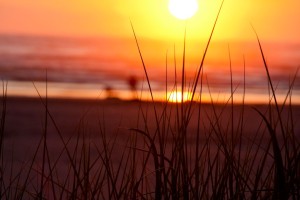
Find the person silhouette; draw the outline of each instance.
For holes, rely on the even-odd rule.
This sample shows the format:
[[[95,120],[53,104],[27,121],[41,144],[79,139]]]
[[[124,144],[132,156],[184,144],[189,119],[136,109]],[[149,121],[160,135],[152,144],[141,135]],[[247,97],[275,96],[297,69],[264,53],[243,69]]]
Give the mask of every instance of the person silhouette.
[[[113,94],[113,88],[108,85],[105,87],[106,97],[106,99],[112,99],[114,95]]]
[[[133,100],[137,99],[137,87],[138,81],[136,77],[132,75],[132,77],[131,75],[128,79],[128,83],[132,94],[132,98]]]

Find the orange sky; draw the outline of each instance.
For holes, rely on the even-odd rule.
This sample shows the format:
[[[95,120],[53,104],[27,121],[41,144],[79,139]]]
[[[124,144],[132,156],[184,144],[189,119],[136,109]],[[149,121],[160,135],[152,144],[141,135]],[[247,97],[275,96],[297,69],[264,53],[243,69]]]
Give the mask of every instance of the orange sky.
[[[157,62],[164,66],[164,58],[167,50],[172,51],[175,43],[179,59],[182,53],[184,27],[187,26],[187,60],[195,64],[199,62],[221,2],[220,0],[199,0],[199,9],[195,16],[186,22],[177,19],[168,12],[168,0],[116,0],[112,1],[104,0],[78,0],[74,1],[66,0],[0,0],[0,33],[19,34],[82,37],[93,36],[103,38],[103,49],[128,60],[138,62],[138,56],[130,24],[130,18],[133,23],[140,42],[145,60],[150,62],[155,66]],[[265,44],[274,42],[279,43],[300,44],[300,29],[298,25],[300,18],[300,1],[296,0],[265,0],[261,1],[255,0],[226,0],[219,19],[207,57],[207,63],[218,65],[228,63],[228,44],[230,45],[233,60],[241,65],[243,55],[246,55],[246,60],[252,65],[257,62],[261,62],[255,36],[250,24],[254,26],[262,42],[267,56],[274,62],[278,62],[278,56],[273,47],[269,47]],[[247,42],[252,42],[256,46],[249,46]],[[290,58],[286,56],[286,61]]]
[[[175,43],[178,52],[182,52],[183,32],[186,22],[177,19],[168,12],[168,0],[112,0],[78,0],[74,1],[66,0],[0,0],[0,33],[18,34],[83,37],[95,36],[104,38],[105,43],[111,43],[111,51],[131,49],[125,53],[133,52],[137,55],[133,40],[133,36],[130,24],[130,18],[133,23],[142,47],[144,56],[153,62],[155,60],[162,63],[167,49],[171,51]],[[297,25],[300,19],[300,1],[296,0],[265,0],[261,1],[255,0],[225,0],[225,3],[212,42],[225,42],[223,46],[215,45],[217,49],[210,48],[209,57],[216,62],[223,62],[228,61],[227,44],[231,44],[233,57],[241,58],[243,54],[248,54],[247,60],[253,61],[257,48],[245,48],[247,41],[255,42],[255,37],[250,24],[254,25],[262,42],[291,43],[300,44],[300,26]],[[221,1],[217,0],[199,0],[199,11],[187,23],[187,48],[191,60],[196,64],[201,56]],[[270,53],[271,58],[276,57]],[[235,56],[235,51],[240,54]],[[218,61],[214,58],[218,55]]]
[[[132,20],[140,37],[166,39],[182,38],[182,29],[184,23],[171,16],[167,8],[168,0],[146,0],[142,1],[134,0],[116,0],[112,1],[104,0],[78,0],[74,1],[66,0],[0,0],[0,33],[9,33],[74,36],[99,36],[122,37],[132,37],[129,20]],[[245,0],[241,1],[233,0],[225,0],[225,4],[216,33],[215,39],[234,39],[241,40],[254,38],[249,24],[252,23],[263,40],[289,41],[300,42],[300,26],[297,25],[300,19],[300,1],[294,0],[265,0],[261,1],[255,0]],[[216,14],[220,1],[199,0],[199,12],[188,22],[189,38],[198,39],[207,38],[208,33]]]

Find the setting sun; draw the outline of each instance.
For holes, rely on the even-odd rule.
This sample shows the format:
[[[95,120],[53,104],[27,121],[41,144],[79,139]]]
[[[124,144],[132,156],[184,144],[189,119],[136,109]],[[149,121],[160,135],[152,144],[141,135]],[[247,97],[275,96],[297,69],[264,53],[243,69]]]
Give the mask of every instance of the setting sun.
[[[186,102],[191,100],[192,94],[189,92],[184,92],[182,97],[182,92],[178,91],[173,91],[169,93],[168,92],[168,96],[169,102],[173,102],[174,103],[178,102],[182,102],[183,99],[183,102]]]
[[[169,3],[169,9],[172,15],[173,15],[177,18],[183,20],[187,19],[191,17],[196,13],[198,9],[198,5],[197,0],[170,0]]]

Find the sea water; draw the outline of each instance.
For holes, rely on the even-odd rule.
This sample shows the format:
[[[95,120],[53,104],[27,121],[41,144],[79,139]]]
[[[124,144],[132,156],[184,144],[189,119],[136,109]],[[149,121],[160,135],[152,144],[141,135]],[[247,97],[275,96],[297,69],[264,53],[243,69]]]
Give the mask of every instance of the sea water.
[[[129,79],[134,77],[136,81],[135,89],[138,93],[139,98],[149,98],[149,87],[145,76],[145,72],[133,38],[124,42],[118,38],[114,41],[103,38],[76,38],[16,35],[0,35],[0,78],[8,83],[8,94],[19,96],[37,96],[37,92],[33,85],[33,82],[43,96],[47,80],[49,91],[48,96],[60,97],[103,98],[111,96],[123,99],[129,99],[133,97]],[[266,47],[274,51],[272,59],[268,60],[271,77],[278,96],[283,100],[289,88],[297,69],[300,65],[300,45],[273,44]],[[246,100],[250,102],[261,101],[268,102],[269,98],[268,82],[265,69],[262,62],[262,58],[258,58],[262,63],[252,63],[247,60],[245,66],[246,74],[244,78],[244,66],[232,66],[233,91],[240,102],[243,97],[244,85],[246,80]],[[165,94],[176,89],[180,92],[182,63],[170,61],[166,63],[164,59],[149,64],[149,60],[155,60],[147,57],[147,51],[143,59],[147,61],[146,68],[149,78],[151,87],[157,99],[166,99]],[[213,96],[216,101],[226,101],[230,96],[231,91],[230,62],[229,58],[227,63],[209,62],[204,62],[203,88],[202,92],[206,95],[206,100]],[[185,91],[190,90],[200,62],[202,54],[199,54],[199,60],[189,63],[187,57],[185,69]],[[300,81],[296,79],[293,89],[293,102],[300,103]],[[155,54],[156,50],[154,45],[152,54]],[[157,55],[157,57],[162,58],[166,55]],[[174,60],[170,54],[168,60]],[[259,54],[259,47],[255,50]],[[197,91],[200,91],[200,82]]]

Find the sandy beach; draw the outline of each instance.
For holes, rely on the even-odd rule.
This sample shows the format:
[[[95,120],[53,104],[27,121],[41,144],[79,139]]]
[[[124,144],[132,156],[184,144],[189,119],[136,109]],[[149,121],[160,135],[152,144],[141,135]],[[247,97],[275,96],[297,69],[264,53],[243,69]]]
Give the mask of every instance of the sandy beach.
[[[154,114],[154,104],[147,102],[112,100],[89,100],[67,99],[48,99],[48,109],[51,116],[48,115],[47,130],[50,143],[49,148],[57,149],[57,145],[61,145],[58,133],[59,131],[65,139],[71,138],[75,138],[79,132],[84,132],[87,138],[98,138],[102,129],[105,129],[105,133],[109,136],[114,136],[117,132],[120,138],[118,142],[121,143],[125,142],[127,137],[130,136],[129,129],[136,128],[143,128],[146,124],[150,130],[155,131],[156,125]],[[18,160],[24,158],[24,153],[32,154],[44,132],[45,126],[45,107],[39,98],[8,98],[4,138],[4,151],[14,149],[14,157]],[[262,111],[267,111],[267,105],[246,105],[244,113],[244,123],[243,134],[248,138],[265,129],[261,129],[262,118],[258,114],[253,108],[257,108]],[[201,132],[201,136],[205,136],[210,126],[210,122],[214,117],[212,106],[208,104],[202,105],[200,124]],[[222,128],[226,129],[231,117],[231,109],[230,105],[215,105],[216,113],[221,116],[219,121],[222,122]],[[198,123],[197,118],[198,104],[193,107],[193,115],[190,122],[188,132],[191,143],[195,137]],[[300,128],[299,124],[300,114],[300,106],[293,106],[293,114],[295,122],[295,132],[300,138]],[[234,123],[236,127],[241,118],[242,105],[234,105]],[[169,104],[167,107],[174,124],[177,110],[175,104]],[[162,113],[165,103],[156,103],[155,105],[159,117],[161,112]],[[141,110],[142,110],[147,119],[147,123],[145,123],[142,117]],[[287,110],[284,111],[283,116],[287,115]]]
[[[64,153],[64,142],[69,150],[77,156],[82,154],[76,155],[76,141],[88,145],[91,160],[97,160],[97,156],[103,147],[103,132],[110,145],[114,140],[114,148],[111,159],[111,162],[115,164],[117,169],[122,159],[122,151],[129,148],[128,140],[134,133],[129,129],[136,128],[143,130],[147,126],[150,134],[154,134],[156,127],[156,123],[154,113],[154,104],[159,117],[164,110],[165,103],[151,103],[135,101],[123,101],[115,99],[109,100],[87,100],[65,99],[48,99],[47,134],[47,146],[50,159],[53,163],[57,159],[60,161],[56,168],[62,177],[70,170],[69,165],[69,158]],[[10,179],[10,171],[17,174],[22,169],[27,169],[34,158],[33,170],[40,171],[42,164],[42,152],[41,143],[46,125],[45,107],[39,98],[15,98],[9,97],[7,101],[6,124],[5,122],[3,149],[4,166],[7,173],[5,179]],[[263,141],[270,141],[270,137],[261,118],[253,108],[256,108],[264,113],[268,108],[267,105],[244,105],[244,116],[243,139],[242,154],[248,147],[247,142],[253,143],[253,140]],[[215,111],[214,113],[212,105],[206,104],[201,105],[200,132],[200,146],[206,144],[208,136],[214,128],[212,122],[215,118],[215,113],[219,116],[222,131],[230,133],[231,117],[231,105],[214,105]],[[193,106],[192,110],[193,114],[187,132],[188,146],[192,149],[195,147],[195,141],[198,123],[197,113],[199,104]],[[173,130],[172,123],[175,127],[175,117],[177,112],[177,108],[175,104],[168,104],[166,111],[168,113],[170,124],[169,146],[171,147]],[[294,120],[294,131],[299,139],[300,137],[300,128],[299,124],[300,114],[300,106],[293,106],[292,109]],[[236,131],[240,130],[238,126],[240,122],[242,109],[242,105],[235,105],[233,111],[233,123]],[[288,119],[289,109],[284,109],[282,115],[284,120]],[[138,148],[143,148],[142,135],[138,141]],[[212,152],[216,152],[217,146],[211,145],[210,147]],[[264,148],[267,144],[262,143],[260,148]],[[65,155],[60,158],[60,153]],[[33,181],[37,176],[33,175]],[[193,154],[194,149],[189,151]],[[37,151],[37,156],[33,157]],[[261,140],[261,136],[265,139]],[[280,135],[278,137],[280,141]]]
[[[116,99],[106,100],[59,99],[48,99],[48,109],[51,117],[48,116],[48,129],[49,137],[56,135],[57,130],[53,124],[54,121],[57,127],[63,136],[69,137],[75,134],[81,126],[87,128],[86,134],[92,137],[96,137],[100,130],[100,126],[104,126],[108,135],[118,132],[124,135],[131,128],[143,127],[145,124],[142,118],[141,111],[147,116],[147,126],[153,129],[155,128],[154,105],[154,103],[134,101],[124,101]],[[5,129],[5,140],[15,140],[24,145],[28,143],[27,139],[39,138],[43,134],[45,125],[45,107],[39,98],[22,98],[12,97],[7,99],[7,107]],[[244,110],[244,134],[250,136],[256,132],[262,120],[262,119],[254,109],[256,108],[264,112],[268,109],[267,105],[245,105]],[[209,125],[209,118],[213,119],[214,115],[211,104],[203,104],[201,108],[201,120],[202,133]],[[225,128],[231,116],[231,105],[214,105],[217,114],[221,116],[220,120]],[[198,104],[192,108],[193,115],[189,125],[190,134],[195,133],[197,126],[197,120]],[[300,128],[299,124],[300,114],[300,106],[293,106],[292,110],[295,122],[295,132],[300,134]],[[241,117],[242,105],[234,105],[234,123],[237,124]],[[175,104],[169,103],[167,109],[171,117],[175,118],[177,109]],[[166,103],[158,102],[155,106],[157,110],[158,116],[162,113]],[[287,117],[288,108],[285,108],[282,116]]]

